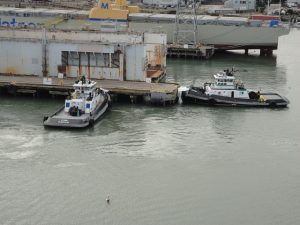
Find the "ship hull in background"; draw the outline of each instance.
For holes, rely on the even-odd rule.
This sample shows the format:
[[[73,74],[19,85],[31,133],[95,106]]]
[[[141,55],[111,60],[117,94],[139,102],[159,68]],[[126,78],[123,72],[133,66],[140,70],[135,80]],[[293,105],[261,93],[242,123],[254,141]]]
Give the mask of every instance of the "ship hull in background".
[[[198,25],[198,30],[197,41],[202,44],[208,45],[212,45],[218,50],[246,49],[277,49],[278,43],[278,38],[283,35],[287,35],[289,32],[289,28],[281,27],[252,27],[248,26],[222,25]],[[139,21],[129,20],[129,26],[130,30],[137,31],[147,31],[152,30],[163,31],[167,33],[167,39],[168,43],[173,43],[173,38],[175,30],[175,24],[173,23],[156,22],[148,21]],[[191,39],[192,41],[192,35],[190,35]]]

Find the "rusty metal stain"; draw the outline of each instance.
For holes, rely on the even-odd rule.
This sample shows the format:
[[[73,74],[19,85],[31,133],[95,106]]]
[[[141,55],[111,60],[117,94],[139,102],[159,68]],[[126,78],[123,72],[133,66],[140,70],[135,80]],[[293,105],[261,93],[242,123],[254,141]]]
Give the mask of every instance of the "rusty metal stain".
[[[91,76],[90,73],[91,75],[90,70],[90,66],[88,66],[88,79],[92,78],[91,77]]]
[[[82,75],[82,71],[81,58],[81,53],[79,52],[76,53],[79,55],[79,59],[78,72],[78,76],[81,77]]]
[[[59,79],[58,81],[58,85],[63,86],[64,84],[64,80],[63,79]]]
[[[96,74],[95,73],[95,67],[90,67],[90,70],[91,78],[97,78]]]
[[[71,69],[70,70],[70,65],[67,65],[66,68],[66,77],[70,77],[70,73]]]
[[[156,61],[155,59],[156,65],[161,65],[162,63],[161,64],[162,60],[161,50],[160,46],[155,46],[155,55]]]
[[[81,69],[81,76],[83,76],[83,75],[87,77],[87,67],[86,66],[82,66]]]
[[[79,76],[83,75],[82,74],[82,67],[83,66],[79,65],[78,72]]]
[[[16,75],[17,73],[17,69],[14,67],[7,67],[5,71],[6,74],[12,75]]]

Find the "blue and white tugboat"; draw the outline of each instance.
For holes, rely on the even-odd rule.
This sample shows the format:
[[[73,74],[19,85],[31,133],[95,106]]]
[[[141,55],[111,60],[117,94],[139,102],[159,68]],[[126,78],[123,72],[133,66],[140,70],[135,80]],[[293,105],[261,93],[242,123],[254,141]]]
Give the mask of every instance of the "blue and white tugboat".
[[[276,93],[262,93],[259,91],[247,90],[244,85],[241,81],[237,81],[234,76],[234,71],[224,70],[214,75],[214,82],[210,83],[205,83],[203,87],[180,87],[181,97],[183,103],[188,103],[203,104],[213,106],[233,106],[256,107],[286,107],[290,102],[284,97]]]
[[[94,124],[108,109],[110,105],[111,100],[108,91],[98,88],[96,88],[96,81],[86,80],[84,76],[73,84],[74,92],[65,101],[65,105],[55,113],[49,117],[45,115],[43,124],[47,127],[53,127],[76,128],[83,128]]]

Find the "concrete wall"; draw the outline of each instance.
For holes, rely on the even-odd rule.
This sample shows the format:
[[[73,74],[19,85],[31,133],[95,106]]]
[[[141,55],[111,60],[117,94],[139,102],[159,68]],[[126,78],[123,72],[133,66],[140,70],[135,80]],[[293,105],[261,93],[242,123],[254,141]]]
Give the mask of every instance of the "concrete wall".
[[[0,72],[7,74],[17,74],[34,75],[43,76],[43,59],[46,59],[46,69],[48,76],[57,76],[59,72],[65,72],[68,77],[76,77],[82,75],[90,76],[91,78],[121,80],[140,81],[146,81],[147,65],[155,66],[160,65],[165,68],[166,62],[166,34],[137,34],[133,33],[127,34],[105,34],[82,32],[45,32],[41,30],[1,29],[0,36]],[[93,36],[100,42],[91,41]],[[41,44],[46,42],[46,49],[44,49],[45,44]]]
[[[90,51],[90,45],[69,43],[48,43],[47,48],[47,68],[49,76],[57,77],[58,73],[58,67],[63,65],[62,52],[77,52],[81,53],[80,66],[67,65],[66,74],[69,77],[76,77],[82,75],[90,76],[92,78],[122,80],[124,75],[120,67],[120,63],[114,66],[112,58],[114,53],[114,46],[107,46],[103,45],[95,46],[94,51]],[[35,75],[42,76],[42,46],[40,43],[28,42],[0,41],[0,73],[10,74],[16,74]],[[145,67],[146,59],[146,45],[130,45],[125,48],[126,72],[125,79],[135,81],[145,81],[146,75]],[[105,53],[107,57],[106,61],[106,65],[95,65],[91,60],[87,60],[86,54],[96,54],[98,53]],[[158,60],[152,59],[157,53],[151,44],[147,46],[151,49],[151,56],[153,64]],[[115,57],[120,57],[117,53]]]
[[[126,80],[137,81],[145,81],[146,79],[146,71],[145,69],[147,65],[146,64],[146,47],[143,45],[132,45],[126,47]]]
[[[116,43],[123,44],[128,44],[143,43],[143,34],[127,33],[105,33],[82,31],[65,31],[67,32],[61,31],[48,31],[44,33],[42,30],[38,30],[6,29],[2,29],[0,33],[0,38],[11,38],[25,40],[23,39],[32,40],[41,40],[44,36],[48,41],[67,42],[71,42],[75,43],[76,42],[87,43],[116,44]]]
[[[167,42],[167,34],[165,33],[144,33],[144,43],[149,44],[166,44]]]
[[[0,43],[0,73],[7,74],[35,75],[40,76],[42,75],[42,44],[38,42],[35,43],[31,42],[18,42],[14,41],[2,40]]]

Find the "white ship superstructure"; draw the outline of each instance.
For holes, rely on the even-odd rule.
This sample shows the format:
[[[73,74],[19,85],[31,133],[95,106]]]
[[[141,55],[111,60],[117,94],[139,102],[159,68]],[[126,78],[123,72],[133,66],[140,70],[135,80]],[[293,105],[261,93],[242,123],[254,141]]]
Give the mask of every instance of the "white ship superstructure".
[[[233,74],[233,73],[228,70],[226,70],[218,73],[214,75],[214,82],[210,83],[206,83],[204,86],[205,94],[210,95],[208,96],[216,95],[226,97],[236,98],[249,99],[249,95],[248,93],[249,91],[244,88],[244,84],[240,81],[236,80]]]
[[[213,45],[219,49],[269,49],[277,49],[278,42],[278,38],[289,33],[289,28],[280,24],[276,26],[270,26],[270,21],[251,20],[247,18],[235,17],[229,17],[205,16],[197,15],[197,26],[198,30],[197,35],[197,39],[200,44]],[[173,39],[175,15],[165,14],[136,13],[138,14],[129,14],[129,27],[133,30],[140,30],[145,31],[151,29],[161,30],[167,33],[168,43],[172,43]]]

